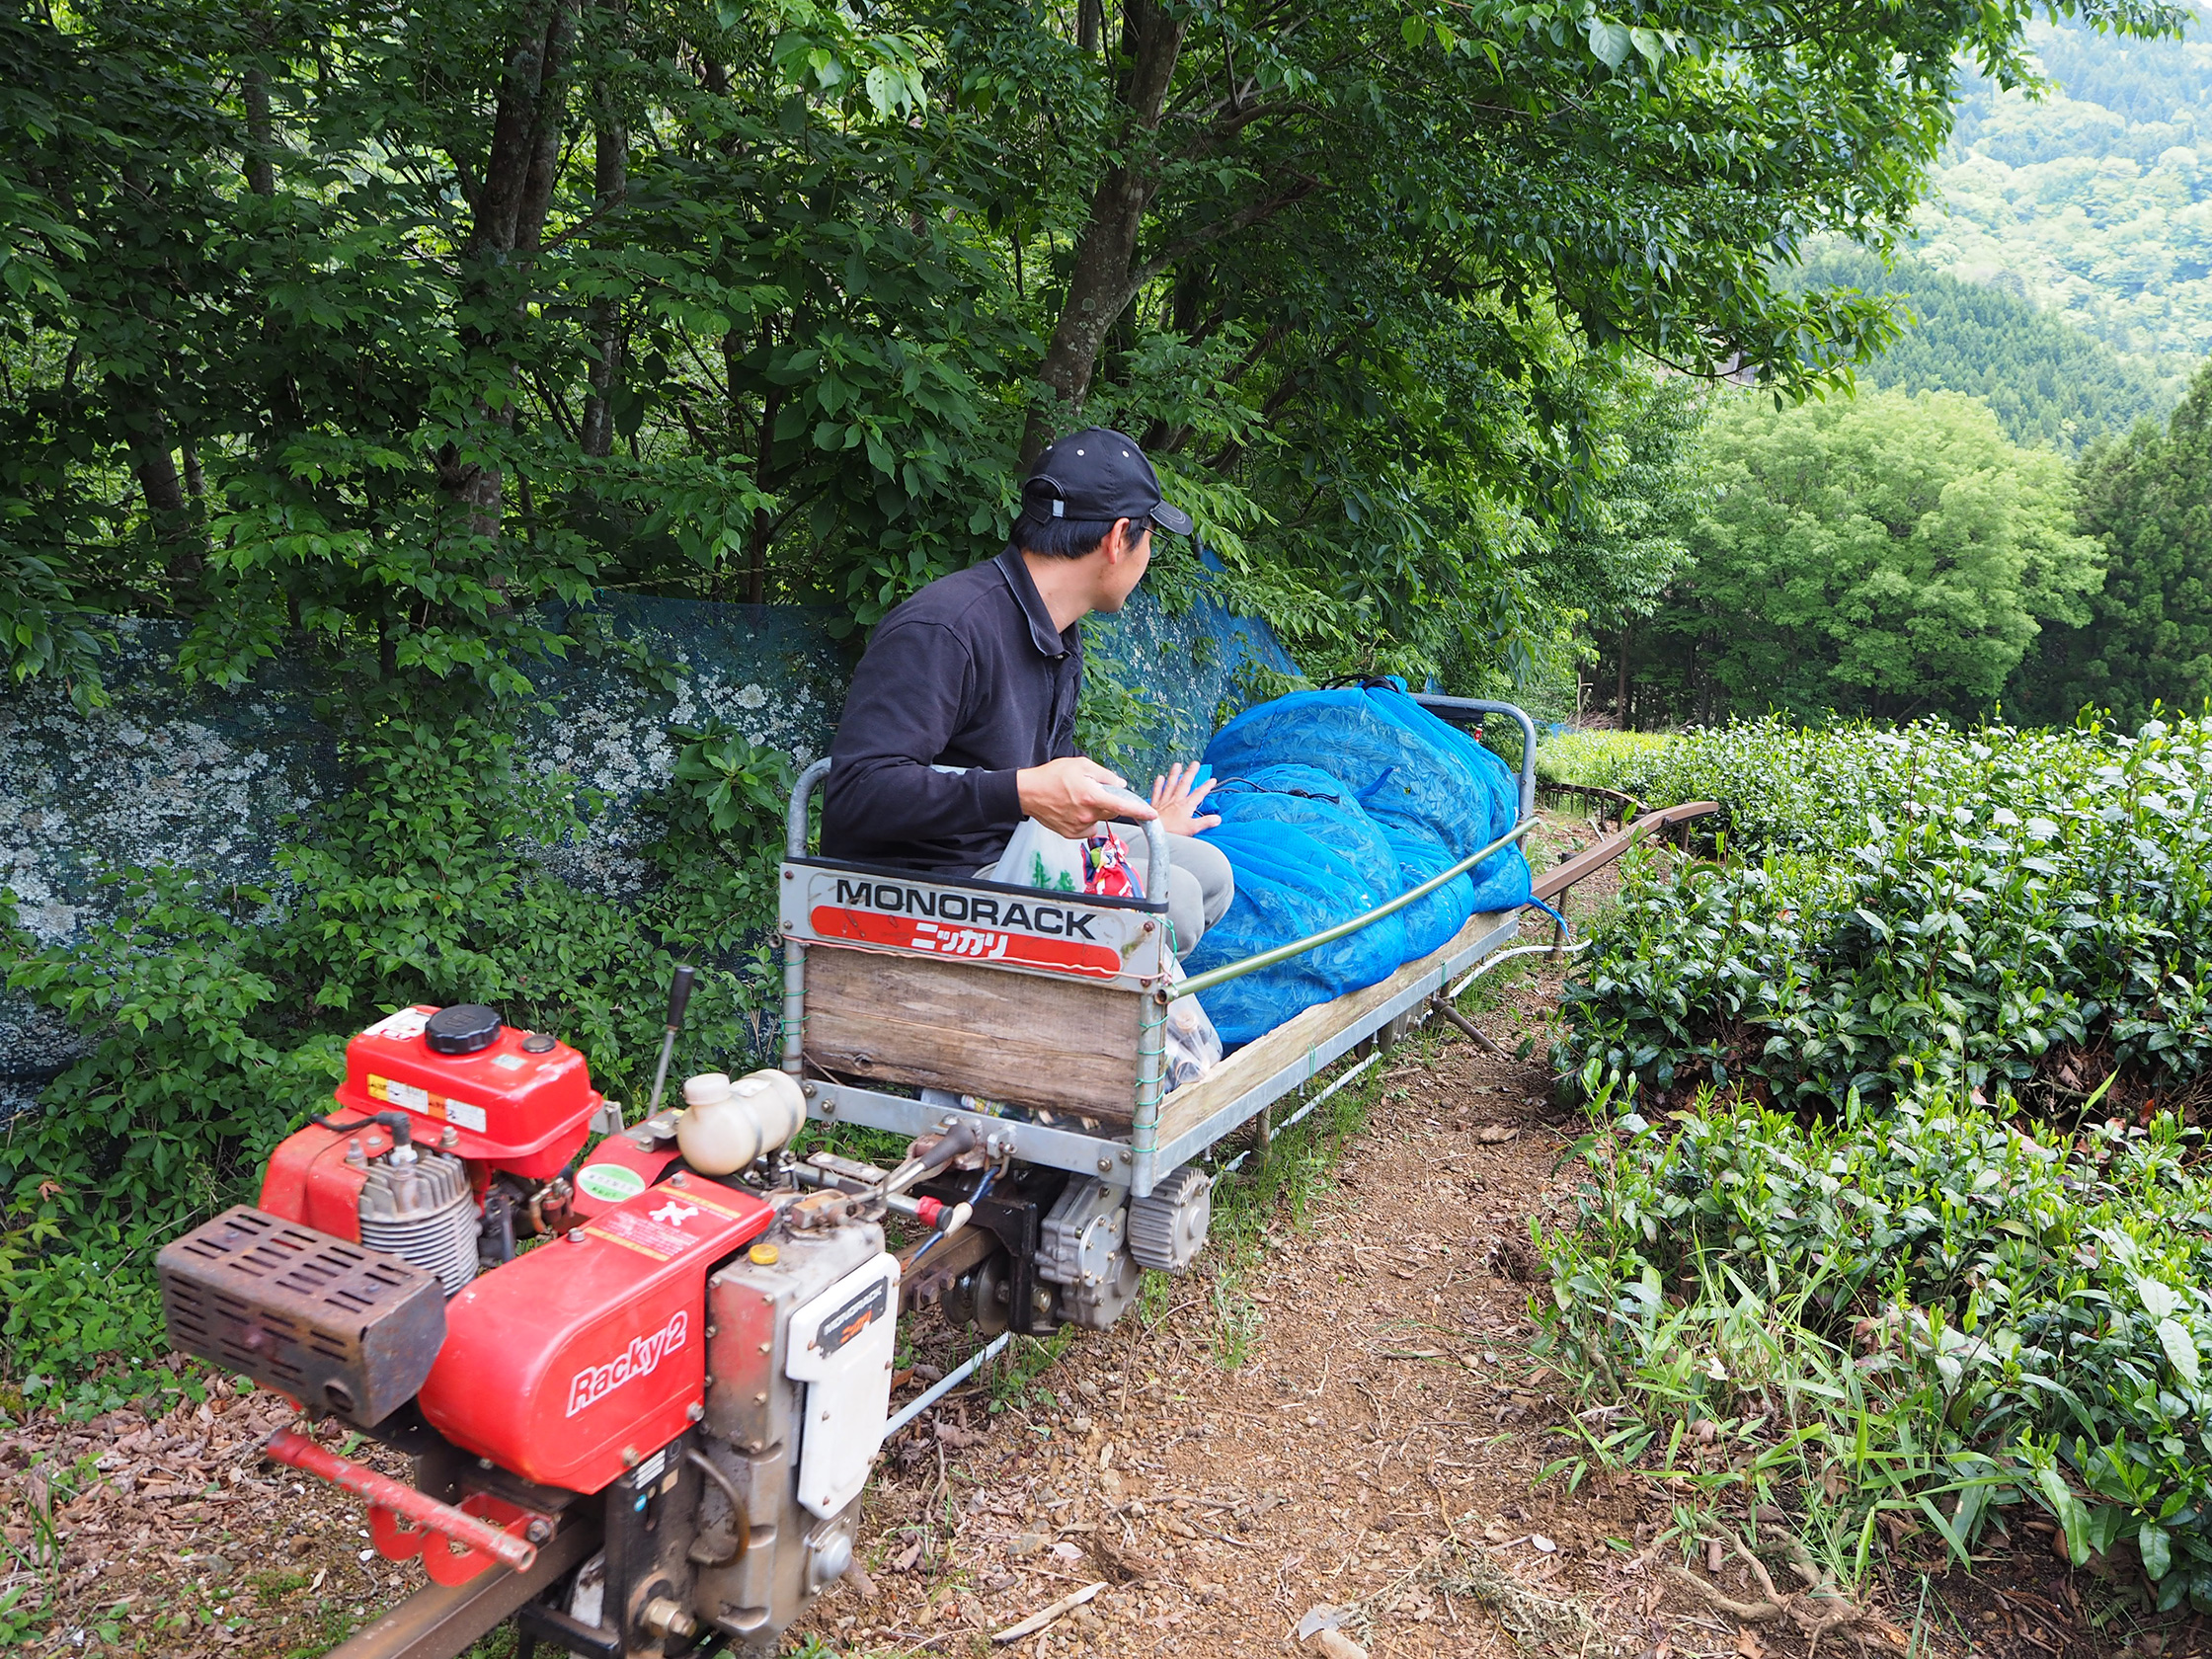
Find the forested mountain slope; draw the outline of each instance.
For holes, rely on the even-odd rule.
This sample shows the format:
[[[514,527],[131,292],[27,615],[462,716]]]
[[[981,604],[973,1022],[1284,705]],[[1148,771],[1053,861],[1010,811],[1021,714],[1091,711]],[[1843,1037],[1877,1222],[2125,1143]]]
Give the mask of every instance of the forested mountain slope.
[[[2029,35],[2057,91],[2041,101],[1969,77],[1949,156],[1936,172],[1936,194],[1917,214],[1920,258],[1962,280],[2009,288],[2055,311],[2122,352],[2201,357],[2212,352],[2212,43],[2201,21],[2186,41],[2119,41],[2087,30],[2034,26]]]
[[[2077,453],[2100,436],[2124,434],[2140,418],[2163,420],[2178,400],[2186,382],[2172,357],[2124,354],[2023,296],[2017,283],[2003,287],[1962,281],[1916,260],[1899,259],[1890,268],[1866,250],[1834,245],[1807,262],[1801,276],[1808,287],[1842,286],[1898,297],[1904,332],[1889,350],[1857,372],[1864,388],[1960,392],[1986,400],[2008,437],[2018,443],[2047,445],[2067,454]]]

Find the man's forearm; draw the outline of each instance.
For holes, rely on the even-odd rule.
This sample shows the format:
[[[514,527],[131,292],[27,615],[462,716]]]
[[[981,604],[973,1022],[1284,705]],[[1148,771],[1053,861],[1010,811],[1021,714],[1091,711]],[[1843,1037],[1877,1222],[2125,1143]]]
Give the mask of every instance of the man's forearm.
[[[1014,770],[945,771],[902,755],[863,755],[836,759],[825,789],[826,825],[833,820],[842,837],[881,843],[942,840],[1011,827],[1022,815]]]

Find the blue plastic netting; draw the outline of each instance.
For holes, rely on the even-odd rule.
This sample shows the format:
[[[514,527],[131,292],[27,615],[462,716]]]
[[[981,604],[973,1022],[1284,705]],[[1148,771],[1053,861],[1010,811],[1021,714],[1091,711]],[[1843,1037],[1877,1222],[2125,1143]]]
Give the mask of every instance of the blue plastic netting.
[[[1436,875],[1513,828],[1518,804],[1517,782],[1499,758],[1395,688],[1378,687],[1295,693],[1248,710],[1215,736],[1204,758],[1222,781],[1208,803],[1225,822],[1207,836],[1228,856],[1237,878],[1236,900],[1185,964],[1194,976],[1345,920]],[[1228,1046],[1241,1045],[1313,1005],[1386,978],[1398,965],[1440,948],[1476,912],[1515,908],[1530,901],[1530,867],[1512,846],[1398,913],[1343,940],[1202,992],[1201,1001]]]

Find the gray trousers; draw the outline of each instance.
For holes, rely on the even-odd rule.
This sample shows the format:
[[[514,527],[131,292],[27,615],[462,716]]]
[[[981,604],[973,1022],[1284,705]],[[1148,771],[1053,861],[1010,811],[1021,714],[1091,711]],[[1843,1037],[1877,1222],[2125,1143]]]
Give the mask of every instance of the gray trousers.
[[[1218,847],[1198,837],[1171,834],[1167,837],[1171,858],[1167,898],[1177,959],[1187,957],[1205,931],[1220,919],[1231,903],[1234,891],[1233,870],[1227,858]]]
[[[1166,900],[1177,959],[1187,957],[1207,928],[1217,922],[1229,907],[1234,893],[1233,870],[1225,855],[1210,843],[1196,837],[1173,834],[1167,836],[1171,859]],[[1128,837],[1132,853],[1142,873],[1145,844],[1142,835]],[[974,872],[978,879],[995,880],[996,863]]]

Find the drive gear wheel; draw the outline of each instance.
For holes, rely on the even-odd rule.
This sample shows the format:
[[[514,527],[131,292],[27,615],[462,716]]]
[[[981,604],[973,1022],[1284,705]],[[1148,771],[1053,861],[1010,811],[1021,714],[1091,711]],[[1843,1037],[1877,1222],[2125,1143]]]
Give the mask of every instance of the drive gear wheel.
[[[1170,1172],[1147,1197],[1134,1201],[1129,1207],[1129,1248],[1142,1267],[1177,1274],[1186,1272],[1207,1237],[1211,1216],[1212,1177],[1195,1165],[1185,1164]]]

